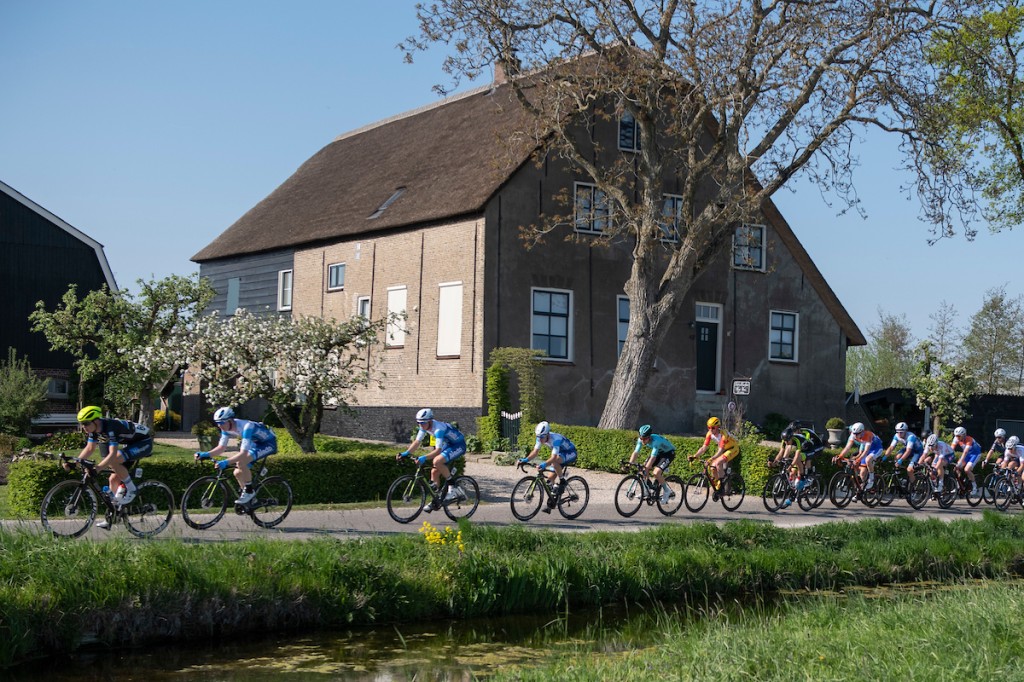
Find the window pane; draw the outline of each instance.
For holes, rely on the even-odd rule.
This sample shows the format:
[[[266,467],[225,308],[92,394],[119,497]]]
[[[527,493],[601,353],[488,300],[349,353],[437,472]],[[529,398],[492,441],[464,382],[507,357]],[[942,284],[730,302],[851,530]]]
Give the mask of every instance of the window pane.
[[[567,344],[565,338],[555,337],[551,337],[550,341],[549,356],[557,358],[567,358]]]
[[[551,312],[555,314],[568,315],[569,299],[567,294],[550,294]]]
[[[233,315],[239,306],[240,278],[230,278],[228,281],[226,306],[224,311],[228,315]]]
[[[329,289],[344,288],[345,268],[345,264],[336,264],[329,267]]]
[[[550,333],[549,317],[545,315],[533,315],[533,327],[534,333],[541,334],[546,334]]]
[[[533,310],[536,312],[543,313],[550,312],[551,308],[551,294],[544,292],[534,292],[534,301]]]
[[[550,334],[560,336],[566,336],[568,331],[567,328],[567,318],[563,317],[550,317]]]

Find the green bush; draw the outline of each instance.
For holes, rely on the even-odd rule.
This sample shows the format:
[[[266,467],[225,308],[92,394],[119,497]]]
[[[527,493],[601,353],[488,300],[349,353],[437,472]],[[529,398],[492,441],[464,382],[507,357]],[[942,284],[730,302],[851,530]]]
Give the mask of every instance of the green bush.
[[[84,432],[76,430],[50,434],[36,450],[54,452],[65,451],[76,455],[86,445],[86,437]]]
[[[27,358],[19,360],[15,348],[9,348],[6,361],[0,360],[0,432],[20,436],[26,433],[31,425],[31,419],[41,413],[46,402],[48,380],[38,378],[33,372]]]
[[[19,448],[22,438],[12,435],[0,433],[0,457],[4,456],[9,457],[15,453]]]
[[[772,412],[765,415],[761,425],[761,432],[768,438],[772,440],[778,440],[781,433],[791,422],[789,418],[779,413]]]
[[[168,430],[167,417],[167,413],[163,410],[158,409],[153,412],[153,430],[158,431]],[[182,424],[182,419],[180,414],[172,410],[170,413],[172,425],[173,428],[180,428]]]
[[[191,433],[198,439],[200,450],[210,450],[215,446],[221,432],[216,425],[209,421],[198,421],[191,429]]]
[[[838,417],[832,417],[827,420],[826,425],[826,429],[836,429],[841,430],[846,428],[846,424],[844,420]]]

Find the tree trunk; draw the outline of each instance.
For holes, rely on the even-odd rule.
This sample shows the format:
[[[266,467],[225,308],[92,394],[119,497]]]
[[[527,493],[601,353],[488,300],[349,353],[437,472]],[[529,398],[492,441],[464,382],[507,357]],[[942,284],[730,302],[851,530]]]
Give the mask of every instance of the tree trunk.
[[[289,408],[272,403],[271,407],[291,436],[299,446],[303,453],[316,453],[314,438],[320,427],[323,413],[323,402],[321,397],[317,396],[308,398],[306,403],[301,407],[297,420]]]
[[[140,392],[139,398],[140,400],[140,413],[138,423],[150,427],[153,425],[153,398],[151,389],[145,389]]]

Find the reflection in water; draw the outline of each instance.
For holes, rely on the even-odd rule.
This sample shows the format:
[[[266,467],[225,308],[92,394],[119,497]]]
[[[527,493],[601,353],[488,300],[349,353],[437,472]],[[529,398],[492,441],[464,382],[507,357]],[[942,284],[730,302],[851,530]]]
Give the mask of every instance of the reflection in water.
[[[61,660],[37,661],[3,672],[12,682],[108,680],[114,682],[133,680],[160,682],[167,680],[254,681],[285,680],[291,681],[340,679],[366,681],[416,680],[463,681],[486,675],[501,666],[527,664],[548,658],[565,649],[609,652],[645,646],[643,634],[656,622],[685,620],[694,617],[691,611],[661,608],[633,609],[614,608],[552,617],[513,616],[463,621],[423,623],[305,634],[282,635],[264,639],[240,638],[240,642],[197,642],[173,645],[149,644],[145,649],[119,654],[98,648]]]

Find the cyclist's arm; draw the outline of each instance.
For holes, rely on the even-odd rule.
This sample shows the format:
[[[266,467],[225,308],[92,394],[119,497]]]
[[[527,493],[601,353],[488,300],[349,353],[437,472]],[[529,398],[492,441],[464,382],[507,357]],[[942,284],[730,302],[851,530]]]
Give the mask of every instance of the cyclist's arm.
[[[636,446],[630,456],[628,461],[632,464],[635,464],[642,449],[642,444],[638,439]]]
[[[83,460],[88,459],[92,454],[95,448],[95,441],[89,440],[84,447],[76,459]]]

